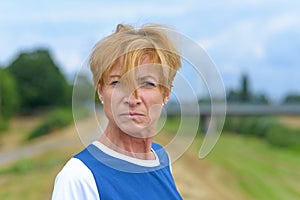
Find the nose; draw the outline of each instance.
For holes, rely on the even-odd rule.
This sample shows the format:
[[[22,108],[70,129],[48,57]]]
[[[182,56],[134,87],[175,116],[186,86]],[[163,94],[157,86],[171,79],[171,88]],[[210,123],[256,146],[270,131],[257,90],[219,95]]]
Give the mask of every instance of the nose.
[[[138,105],[142,103],[141,102],[140,96],[139,96],[137,91],[136,91],[132,93],[127,97],[125,99],[125,103],[129,105],[129,107],[133,107]]]

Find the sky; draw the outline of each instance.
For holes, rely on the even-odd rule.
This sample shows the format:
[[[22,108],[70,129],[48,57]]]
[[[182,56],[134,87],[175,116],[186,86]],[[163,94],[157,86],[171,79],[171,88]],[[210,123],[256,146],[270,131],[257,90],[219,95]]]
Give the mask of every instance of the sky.
[[[191,39],[201,46],[207,53],[219,71],[225,86],[226,91],[231,88],[237,89],[240,84],[241,74],[246,73],[249,77],[252,93],[264,93],[274,101],[280,101],[287,93],[300,93],[300,1],[296,0],[226,0],[220,1],[184,0],[124,1],[77,0],[53,0],[49,1],[39,0],[0,0],[0,66],[8,66],[21,51],[29,51],[39,48],[48,48],[63,73],[69,77],[74,77],[85,61],[95,43],[102,38],[112,33],[118,23],[123,23],[139,26],[146,23],[158,23],[168,25]]]

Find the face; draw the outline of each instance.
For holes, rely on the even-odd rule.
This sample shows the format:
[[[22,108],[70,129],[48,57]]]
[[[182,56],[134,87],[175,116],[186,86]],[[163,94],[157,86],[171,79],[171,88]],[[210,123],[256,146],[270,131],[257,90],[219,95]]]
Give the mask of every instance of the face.
[[[169,92],[166,97],[160,87],[161,83],[161,71],[158,66],[148,64],[149,60],[146,57],[143,61],[141,66],[134,68],[134,76],[131,71],[121,75],[121,65],[115,65],[108,74],[108,79],[104,85],[98,90],[99,96],[104,103],[104,111],[109,120],[109,124],[110,128],[118,129],[125,133],[134,137],[143,138],[152,137],[155,133],[156,125],[161,113],[162,108],[162,104],[166,102],[169,96]],[[129,76],[133,76],[137,84],[129,84],[131,83],[126,81]]]

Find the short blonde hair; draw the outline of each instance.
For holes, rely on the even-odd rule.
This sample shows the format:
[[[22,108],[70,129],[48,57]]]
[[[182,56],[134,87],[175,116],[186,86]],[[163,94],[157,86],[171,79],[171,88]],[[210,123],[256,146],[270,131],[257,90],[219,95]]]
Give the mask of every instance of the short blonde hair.
[[[175,46],[167,35],[166,32],[167,27],[160,25],[146,25],[136,30],[133,26],[128,25],[118,24],[115,33],[112,34],[99,41],[94,47],[91,54],[89,62],[93,77],[95,87],[102,86],[112,66],[121,62],[122,68],[122,73],[125,73],[131,70],[135,67],[139,66],[144,56],[148,56],[150,60],[150,63],[159,64],[162,66],[167,66],[167,68],[163,70],[166,83],[169,88],[170,88],[177,71],[181,66],[181,59]]]

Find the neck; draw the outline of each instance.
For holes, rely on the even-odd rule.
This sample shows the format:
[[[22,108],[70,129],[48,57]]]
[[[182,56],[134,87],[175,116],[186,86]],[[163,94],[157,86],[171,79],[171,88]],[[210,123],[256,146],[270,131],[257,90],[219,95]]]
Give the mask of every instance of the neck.
[[[140,159],[148,160],[152,160],[155,159],[154,153],[151,151],[152,143],[152,137],[148,138],[140,138],[134,137],[125,133],[119,129],[113,128],[111,128],[113,127],[108,125],[104,132],[99,138],[98,140],[105,145],[113,150],[123,154],[129,156]]]

